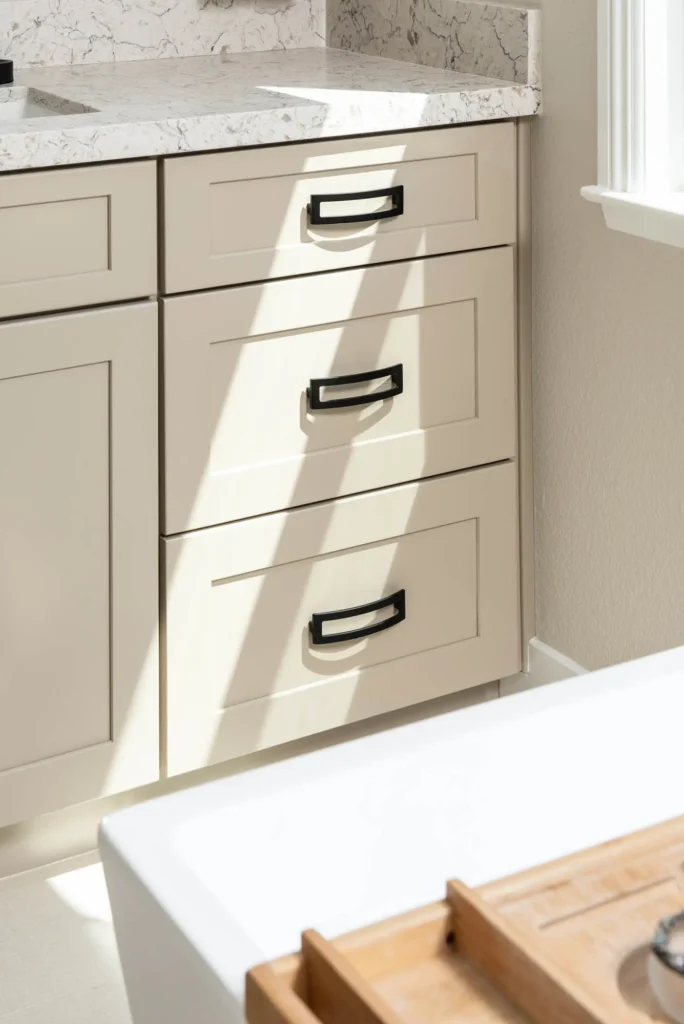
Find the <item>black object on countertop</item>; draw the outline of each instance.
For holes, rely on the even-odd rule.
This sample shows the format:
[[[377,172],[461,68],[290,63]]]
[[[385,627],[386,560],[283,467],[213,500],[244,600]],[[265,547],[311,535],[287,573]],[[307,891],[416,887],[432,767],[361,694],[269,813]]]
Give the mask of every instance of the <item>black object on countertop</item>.
[[[651,947],[653,952],[663,964],[679,974],[684,976],[684,953],[670,950],[670,938],[674,932],[684,927],[684,911],[661,920],[657,928]]]
[[[14,80],[14,74],[13,61],[8,59],[0,59],[0,85],[11,85]]]

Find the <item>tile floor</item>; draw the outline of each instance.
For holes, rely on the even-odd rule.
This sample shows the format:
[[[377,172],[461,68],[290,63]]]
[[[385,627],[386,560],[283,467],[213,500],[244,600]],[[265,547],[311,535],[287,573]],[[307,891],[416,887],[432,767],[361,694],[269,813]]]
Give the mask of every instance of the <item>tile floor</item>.
[[[130,1024],[131,1020],[127,1007],[102,868],[98,863],[42,878],[33,876],[3,883],[0,889],[0,1024]]]
[[[83,862],[85,866],[67,868],[64,864],[13,879],[0,879],[0,1024],[131,1024],[117,952],[108,898],[101,864]],[[374,732],[499,697],[499,683],[492,683],[467,691],[299,741],[274,753],[269,751],[242,762],[244,768]]]

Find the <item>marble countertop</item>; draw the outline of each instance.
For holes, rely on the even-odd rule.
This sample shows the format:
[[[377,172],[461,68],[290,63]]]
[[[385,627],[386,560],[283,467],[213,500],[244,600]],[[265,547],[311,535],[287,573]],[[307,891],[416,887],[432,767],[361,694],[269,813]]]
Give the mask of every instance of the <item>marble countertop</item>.
[[[540,91],[535,87],[322,47],[251,53],[66,66],[18,71],[16,85],[58,96],[62,105],[52,103],[55,115],[14,122],[0,120],[0,171],[8,171],[260,145],[527,116],[538,111]]]

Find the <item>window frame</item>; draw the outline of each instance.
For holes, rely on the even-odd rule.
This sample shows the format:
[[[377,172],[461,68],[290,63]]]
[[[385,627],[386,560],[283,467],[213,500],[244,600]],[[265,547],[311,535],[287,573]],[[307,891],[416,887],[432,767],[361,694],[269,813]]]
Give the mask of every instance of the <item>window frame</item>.
[[[598,0],[598,184],[581,189],[585,198],[602,204],[607,227],[684,248],[684,0]]]

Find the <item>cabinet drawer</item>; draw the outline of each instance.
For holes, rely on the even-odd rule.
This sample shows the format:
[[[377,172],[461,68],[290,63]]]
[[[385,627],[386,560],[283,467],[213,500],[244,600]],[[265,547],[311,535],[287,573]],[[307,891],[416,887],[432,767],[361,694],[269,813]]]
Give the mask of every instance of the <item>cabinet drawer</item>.
[[[175,774],[499,678],[519,670],[518,563],[515,463],[504,464],[225,526],[165,541],[166,593],[166,723],[169,773]],[[351,609],[358,612],[319,623],[315,616]],[[329,635],[356,631],[360,634],[333,643]],[[387,602],[382,610],[365,608],[379,601]],[[382,624],[385,628],[362,636],[364,630]]]
[[[164,163],[165,255],[165,292],[173,293],[509,243],[515,239],[515,128],[510,122],[394,135],[168,159]],[[327,223],[314,223],[317,211]]]
[[[154,162],[136,163],[0,176],[0,318],[36,312],[84,306],[156,294],[156,175]]]
[[[507,458],[515,455],[515,381],[513,271],[512,249],[504,248],[437,258],[164,300],[166,500],[164,533],[171,534]],[[378,376],[349,384],[320,384],[359,374]],[[364,404],[316,408],[350,398]]]

